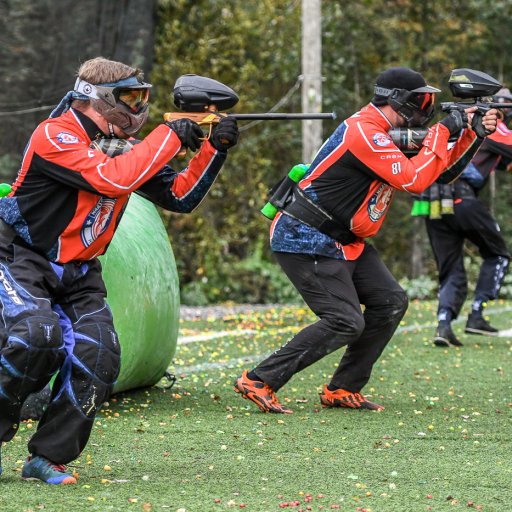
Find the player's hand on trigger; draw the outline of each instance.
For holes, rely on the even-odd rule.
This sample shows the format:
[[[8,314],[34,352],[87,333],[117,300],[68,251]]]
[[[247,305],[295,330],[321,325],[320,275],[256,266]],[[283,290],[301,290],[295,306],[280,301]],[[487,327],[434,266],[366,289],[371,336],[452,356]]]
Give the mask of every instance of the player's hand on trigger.
[[[498,113],[496,109],[491,109],[483,114],[477,111],[477,107],[473,107],[466,109],[468,115],[470,126],[479,138],[483,138],[491,134],[496,130],[498,117]]]
[[[228,116],[222,118],[217,125],[213,127],[211,138],[210,136],[210,141],[214,148],[221,151],[225,151],[237,144],[239,133],[236,118]]]
[[[203,132],[198,123],[186,118],[165,122],[165,124],[171,128],[176,134],[182,143],[182,147],[195,151],[200,148],[204,136]]]
[[[491,109],[485,113],[481,120],[483,126],[487,133],[485,134],[488,135],[494,133],[497,127],[498,117],[498,113],[497,109]]]

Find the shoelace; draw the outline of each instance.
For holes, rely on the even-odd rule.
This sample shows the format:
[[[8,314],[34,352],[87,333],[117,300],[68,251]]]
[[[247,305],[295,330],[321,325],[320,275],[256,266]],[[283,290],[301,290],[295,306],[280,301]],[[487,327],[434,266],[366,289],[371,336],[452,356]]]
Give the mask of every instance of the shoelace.
[[[54,464],[52,462],[51,467],[54,469],[60,472],[65,473],[67,468],[64,465]]]

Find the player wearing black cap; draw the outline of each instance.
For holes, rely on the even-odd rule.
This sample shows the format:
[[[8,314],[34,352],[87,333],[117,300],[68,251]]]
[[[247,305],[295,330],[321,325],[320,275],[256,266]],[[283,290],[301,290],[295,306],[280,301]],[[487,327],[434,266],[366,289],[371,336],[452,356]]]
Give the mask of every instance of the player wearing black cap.
[[[436,88],[427,85],[422,75],[408,68],[397,67],[386,70],[378,76],[372,101],[361,110],[342,122],[318,152],[307,172],[294,191],[292,203],[276,215],[271,227],[271,246],[278,262],[319,320],[301,331],[251,371],[246,371],[235,381],[235,391],[254,402],[265,412],[288,413],[293,412],[281,404],[275,394],[292,376],[342,346],[347,348],[329,384],[324,386],[320,398],[322,406],[377,410],[384,408],[366,399],[360,392],[368,381],[373,367],[397,327],[407,308],[406,294],[383,263],[375,249],[364,240],[379,231],[396,189],[418,194],[445,173],[459,173],[472,156],[477,145],[475,132],[468,125],[467,115],[455,111],[430,128],[419,153],[409,159],[393,142],[387,131],[394,127],[425,125],[432,118]],[[489,111],[483,118],[483,125],[493,132],[496,125],[496,111]],[[449,136],[459,136],[452,149],[447,149]]]

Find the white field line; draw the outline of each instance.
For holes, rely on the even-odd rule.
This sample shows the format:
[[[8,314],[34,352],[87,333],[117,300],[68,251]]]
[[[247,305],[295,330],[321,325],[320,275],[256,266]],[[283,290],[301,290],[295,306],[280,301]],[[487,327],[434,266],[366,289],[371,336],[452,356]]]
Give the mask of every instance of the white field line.
[[[178,344],[186,344],[201,341],[207,341],[213,339],[229,336],[234,336],[240,334],[253,334],[257,332],[257,331],[249,329],[245,329],[243,330],[217,331],[207,334],[179,337],[178,340]]]
[[[185,375],[220,369],[227,369],[245,365],[265,359],[271,353],[270,353],[232,359],[223,362],[207,363],[182,367],[176,367],[171,364],[172,372],[178,375]]]
[[[171,365],[178,374],[191,374],[203,371],[218,369],[235,367],[244,364],[262,360],[268,356],[271,352],[267,354],[235,358],[222,362],[210,363],[206,363],[179,368]],[[208,341],[222,337],[231,336],[236,336],[240,334],[251,334],[260,333],[262,332],[248,329],[244,330],[218,331],[208,334],[178,338],[178,344],[183,344],[201,341]],[[417,330],[430,329],[434,329],[438,323],[426,323],[424,324],[415,324],[398,327],[394,334],[399,334]],[[289,331],[289,332],[300,331],[299,327],[294,326],[274,330],[268,329],[273,334],[278,334]],[[512,306],[503,308],[489,308],[486,313],[500,313],[512,311]],[[499,331],[498,336],[503,337],[512,336],[512,329]],[[452,323],[457,324],[465,322],[465,318],[460,318]]]
[[[215,331],[208,333],[197,335],[179,337],[177,343],[180,344],[187,344],[197,342],[214,340],[214,339],[231,336],[235,336],[247,334],[261,334],[261,331],[249,329],[244,329],[238,330],[223,331]],[[413,330],[435,327],[437,324],[431,323],[429,324],[416,324],[408,326],[399,327],[396,331],[397,334]],[[270,328],[267,332],[271,334],[278,334],[288,332],[292,332],[300,330],[300,328],[296,326],[289,326],[284,328],[274,329]]]

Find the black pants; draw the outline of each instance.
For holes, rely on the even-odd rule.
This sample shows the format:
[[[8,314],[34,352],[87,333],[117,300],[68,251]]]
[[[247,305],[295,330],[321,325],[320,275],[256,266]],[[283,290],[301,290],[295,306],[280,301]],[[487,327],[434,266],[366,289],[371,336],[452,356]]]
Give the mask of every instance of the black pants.
[[[88,441],[97,410],[110,394],[120,366],[120,347],[114,327],[111,312],[105,301],[106,292],[101,275],[101,266],[98,260],[78,264],[72,263],[61,265],[51,263],[43,257],[16,241],[6,228],[0,225],[0,298],[2,313],[0,347],[0,441],[10,441],[18,429],[21,406],[29,394],[40,391],[49,383],[53,375],[58,373],[52,389],[52,399],[29,443],[30,453],[44,456],[54,462],[65,464],[78,457]]]
[[[406,294],[390,273],[373,247],[367,244],[362,254],[356,261],[345,261],[319,256],[285,253],[275,253],[276,259],[313,312],[319,317],[319,321],[305,328],[255,368],[255,373],[275,391],[282,387],[292,376],[342,346],[348,346],[330,384],[353,392],[359,392],[368,381],[374,364],[391,338],[406,311],[408,303]]]
[[[477,245],[480,255],[483,259],[475,292],[475,301],[483,302],[497,298],[502,283],[509,263],[510,257],[507,247],[496,221],[483,203],[478,198],[466,198],[454,205],[454,215],[445,215],[439,220],[426,219],[426,227],[435,258],[438,270],[440,287],[439,292],[439,309],[451,310],[453,320],[458,316],[467,297],[468,285],[463,256],[464,240],[468,240]]]

